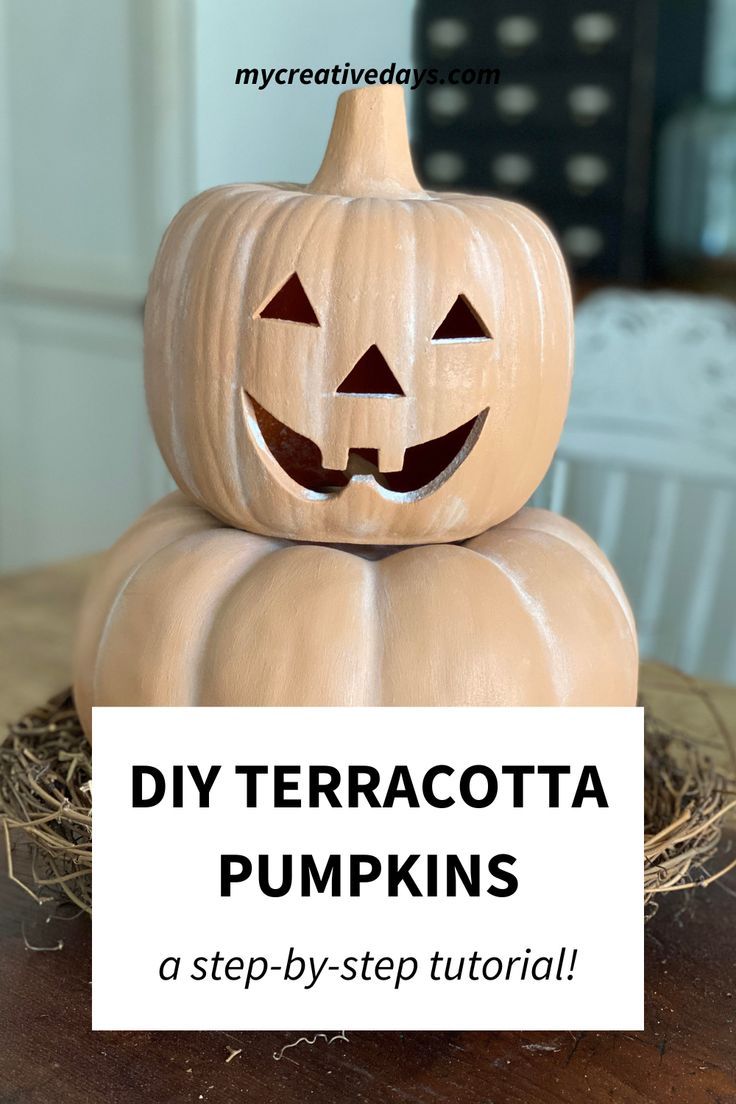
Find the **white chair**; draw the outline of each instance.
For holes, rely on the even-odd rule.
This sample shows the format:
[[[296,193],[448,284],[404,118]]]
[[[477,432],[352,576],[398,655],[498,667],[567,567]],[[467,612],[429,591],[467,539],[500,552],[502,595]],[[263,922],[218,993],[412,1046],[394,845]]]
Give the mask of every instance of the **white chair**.
[[[642,655],[673,663],[687,671],[736,682],[736,305],[717,299],[664,292],[602,291],[583,301],[576,318],[576,371],[568,420],[553,465],[533,500],[577,521],[597,540],[616,567],[629,594],[637,618]]]

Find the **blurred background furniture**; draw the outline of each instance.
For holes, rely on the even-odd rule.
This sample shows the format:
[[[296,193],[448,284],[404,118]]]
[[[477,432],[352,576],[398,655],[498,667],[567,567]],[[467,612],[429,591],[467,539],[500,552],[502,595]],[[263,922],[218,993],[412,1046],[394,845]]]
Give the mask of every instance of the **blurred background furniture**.
[[[488,66],[491,61],[501,69],[498,87],[460,85],[424,86],[415,97],[417,161],[428,183],[435,187],[496,193],[519,200],[541,211],[557,232],[572,267],[580,276],[638,281],[651,275],[657,256],[651,248],[655,137],[663,121],[683,100],[701,94],[706,66],[706,33],[714,27],[708,4],[686,0],[538,0],[420,0],[417,10],[416,51],[421,64],[443,67]]]
[[[708,283],[733,286],[736,278],[736,66],[736,4],[731,0],[719,0],[709,24],[708,60],[700,93],[680,103],[662,128],[659,144],[656,201],[652,205],[656,214],[656,239],[659,245],[660,266],[687,279],[695,273]]]
[[[617,568],[636,613],[642,655],[736,682],[736,329],[736,305],[721,299],[664,292],[602,291],[589,296],[578,309],[576,325],[576,370],[568,419],[552,468],[533,500],[575,520],[596,539]]]

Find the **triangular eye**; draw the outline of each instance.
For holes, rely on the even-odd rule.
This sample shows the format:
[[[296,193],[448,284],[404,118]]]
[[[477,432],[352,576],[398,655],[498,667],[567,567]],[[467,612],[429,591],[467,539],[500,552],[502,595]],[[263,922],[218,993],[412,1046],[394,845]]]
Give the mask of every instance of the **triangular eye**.
[[[476,341],[489,339],[491,335],[477,314],[464,295],[459,295],[431,339],[436,342],[445,341]]]
[[[260,311],[260,317],[266,319],[275,319],[305,324],[319,327],[319,321],[297,274],[293,273]]]

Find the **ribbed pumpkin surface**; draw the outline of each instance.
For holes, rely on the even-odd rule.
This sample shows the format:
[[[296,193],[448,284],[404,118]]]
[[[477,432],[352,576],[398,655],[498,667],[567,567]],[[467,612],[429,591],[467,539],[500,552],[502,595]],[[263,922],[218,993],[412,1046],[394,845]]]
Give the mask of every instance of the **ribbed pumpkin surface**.
[[[226,528],[177,492],[150,509],[110,551],[83,604],[75,657],[77,705],[89,732],[91,705],[630,705],[636,701],[638,648],[632,616],[619,582],[599,548],[573,524],[545,511],[527,508],[500,525],[460,545],[428,545],[403,549],[352,548],[289,542]]]

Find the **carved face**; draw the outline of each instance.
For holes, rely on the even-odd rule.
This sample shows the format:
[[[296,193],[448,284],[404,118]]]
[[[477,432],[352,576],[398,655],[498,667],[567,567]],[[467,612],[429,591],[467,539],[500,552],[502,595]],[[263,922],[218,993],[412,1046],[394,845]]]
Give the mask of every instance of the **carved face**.
[[[293,402],[280,401],[280,388],[271,374],[253,371],[251,389],[243,392],[247,429],[291,479],[322,496],[340,495],[352,479],[380,486],[398,502],[409,502],[431,494],[465,461],[480,435],[488,413],[488,406],[467,417],[469,400],[452,385],[453,356],[445,354],[444,373],[433,345],[489,343],[493,338],[463,294],[457,296],[428,343],[424,371],[409,363],[401,366],[406,392],[377,343],[369,344],[339,381],[323,380],[319,402],[312,402],[308,385],[294,388]],[[295,272],[258,313],[257,318],[320,328],[320,322],[298,276]],[[444,416],[438,421],[431,401],[418,402],[415,376],[434,377],[436,392],[446,396]],[[322,362],[328,358],[329,334],[322,339],[285,332],[283,342],[303,343],[307,363],[322,344],[325,352],[316,357]],[[389,334],[384,325],[381,343],[398,354],[401,334]],[[357,348],[365,328],[357,321],[347,343],[349,349]],[[481,357],[465,354],[471,372],[480,376]],[[254,326],[252,363],[258,363],[259,326]],[[271,404],[301,429],[292,428],[275,415]],[[266,345],[280,340],[277,334],[262,334]],[[384,308],[396,311],[398,297],[392,296]],[[453,419],[461,419],[445,432],[435,433]],[[376,308],[377,295],[370,313],[372,322],[378,323]],[[344,367],[339,360],[331,366],[339,376]],[[256,398],[255,393],[268,397],[268,408]],[[314,418],[304,416],[312,405]],[[347,301],[356,301],[360,288]],[[455,375],[460,360],[454,355]],[[406,317],[399,305],[399,317]]]
[[[234,526],[293,539],[400,544],[463,539],[507,517],[523,504],[544,476],[559,436],[568,400],[571,352],[569,290],[564,266],[550,232],[533,214],[515,204],[483,197],[425,193],[396,170],[379,186],[366,168],[366,150],[345,150],[345,122],[339,110],[325,164],[310,188],[235,185],[207,192],[184,207],[167,232],[153,272],[146,314],[146,375],[150,410],[159,445],[179,486],[201,505]],[[397,107],[394,88],[345,94],[346,110]],[[397,123],[391,113],[369,121],[390,138]]]

